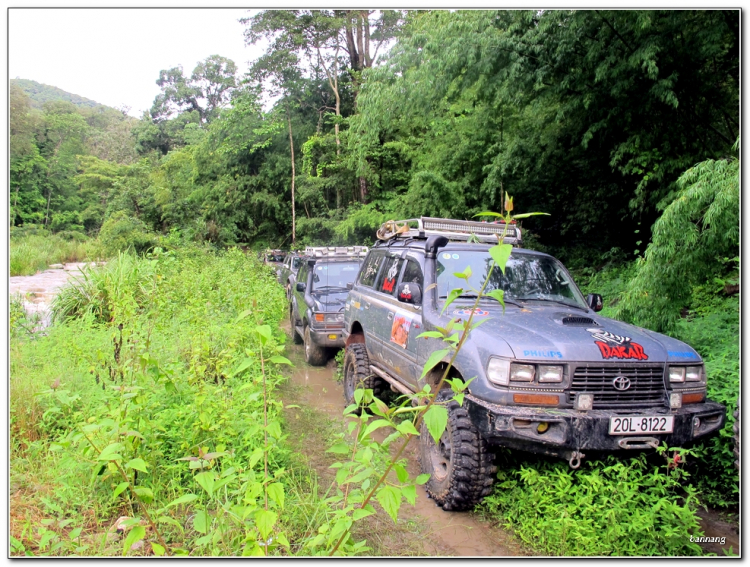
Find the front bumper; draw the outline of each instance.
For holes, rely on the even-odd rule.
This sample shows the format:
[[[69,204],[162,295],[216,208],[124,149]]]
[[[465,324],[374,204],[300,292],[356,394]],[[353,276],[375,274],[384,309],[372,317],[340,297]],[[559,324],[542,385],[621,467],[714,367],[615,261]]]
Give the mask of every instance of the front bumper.
[[[690,404],[674,410],[664,407],[654,407],[642,409],[605,409],[582,411],[571,409],[543,409],[536,407],[502,406],[485,401],[468,394],[465,398],[464,404],[471,417],[473,423],[491,444],[536,453],[568,458],[574,453],[587,450],[605,452],[644,448],[665,442],[671,447],[686,446],[701,437],[717,432],[724,425],[726,409],[723,405],[709,401],[697,404]],[[674,417],[673,433],[665,434],[609,435],[609,417],[624,416],[670,415]],[[547,423],[547,430],[539,434],[538,428],[541,423]]]
[[[310,335],[312,342],[321,347],[336,348],[343,348],[345,345],[345,340],[343,324],[339,327],[335,328],[317,329],[313,327],[310,327]]]

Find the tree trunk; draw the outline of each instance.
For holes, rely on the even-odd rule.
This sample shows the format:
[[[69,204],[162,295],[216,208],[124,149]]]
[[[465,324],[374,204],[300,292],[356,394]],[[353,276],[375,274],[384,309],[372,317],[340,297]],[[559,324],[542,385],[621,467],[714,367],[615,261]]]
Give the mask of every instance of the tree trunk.
[[[360,194],[361,203],[365,204],[367,201],[367,192],[368,194],[367,184],[366,180],[364,176],[359,176]]]
[[[292,244],[295,244],[296,234],[296,226],[295,203],[295,157],[291,123],[291,119],[288,105],[287,108],[287,114],[289,135],[291,158],[291,168],[292,172],[291,189],[292,215]]]

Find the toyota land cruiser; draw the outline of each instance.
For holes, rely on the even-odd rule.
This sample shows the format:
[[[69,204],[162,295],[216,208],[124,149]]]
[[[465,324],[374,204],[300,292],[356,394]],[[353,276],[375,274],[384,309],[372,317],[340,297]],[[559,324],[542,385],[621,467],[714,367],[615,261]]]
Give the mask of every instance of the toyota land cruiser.
[[[445,509],[468,509],[490,492],[494,471],[489,444],[565,458],[576,469],[587,452],[607,452],[655,448],[664,441],[670,446],[682,446],[719,430],[725,420],[725,407],[706,399],[706,374],[701,356],[688,345],[670,337],[595,314],[603,307],[601,295],[583,296],[562,263],[546,254],[521,248],[520,226],[509,224],[504,241],[515,246],[504,270],[494,269],[485,291],[504,289],[505,309],[492,297],[480,297],[473,319],[487,321],[472,331],[457,355],[450,375],[470,382],[462,406],[452,399],[451,390],[438,392],[438,399],[447,403],[449,423],[438,444],[422,427],[419,452],[422,472],[432,475],[425,487],[432,498]],[[438,338],[417,338],[421,333],[443,327],[452,319],[468,320],[477,295],[462,295],[440,314],[451,289],[468,287],[453,274],[471,266],[470,285],[480,290],[492,262],[488,249],[497,242],[506,225],[423,217],[399,222],[404,228],[394,233],[384,225],[378,232],[379,239],[367,256],[345,304],[344,394],[348,404],[354,403],[355,388],[371,388],[377,396],[387,388],[403,393],[417,393],[427,384],[436,385],[447,366],[448,358],[421,379],[422,369],[431,353],[445,346]]]

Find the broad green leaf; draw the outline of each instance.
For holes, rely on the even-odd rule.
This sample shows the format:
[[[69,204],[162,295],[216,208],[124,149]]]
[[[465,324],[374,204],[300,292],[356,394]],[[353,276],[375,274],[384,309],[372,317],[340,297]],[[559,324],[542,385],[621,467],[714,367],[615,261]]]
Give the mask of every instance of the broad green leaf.
[[[439,338],[437,339],[444,337],[442,336],[444,335],[437,331],[427,331],[418,335],[417,338]]]
[[[154,497],[152,490],[146,487],[136,486],[134,490],[138,497],[147,502],[152,501]]]
[[[451,303],[461,295],[465,291],[461,288],[457,288],[450,291],[448,295],[441,311],[441,316]],[[491,247],[490,253],[492,249]]]
[[[326,452],[330,452],[338,454],[348,454],[350,451],[350,447],[344,443],[341,442],[336,444],[329,448]]]
[[[198,474],[195,477],[196,482],[208,493],[209,497],[213,497],[214,483],[214,473],[211,471],[206,471]]]
[[[280,425],[278,421],[273,421],[268,424],[266,429],[270,435],[276,439],[280,439],[282,437],[282,433]]]
[[[252,313],[252,309],[249,309],[244,311],[238,315],[234,322],[235,324],[239,322],[244,319]]]
[[[405,435],[418,435],[418,432],[411,421],[406,420],[398,425],[397,430]]]
[[[492,246],[489,250],[489,252],[496,264],[501,270],[504,275],[507,262],[512,252],[513,247],[509,244],[497,244],[499,245]]]
[[[457,278],[467,280],[471,277],[472,273],[471,267],[470,266],[466,266],[466,268],[461,272],[454,272],[453,275]]]
[[[123,457],[116,452],[122,447],[122,443],[112,443],[103,449],[99,456],[98,455],[97,460],[106,461],[121,460]]]
[[[250,358],[246,358],[232,373],[232,377],[242,372],[248,368],[254,363],[254,359]]]
[[[263,450],[260,448],[256,448],[250,456],[248,464],[248,468],[251,469],[263,458]]]
[[[416,478],[415,483],[418,485],[422,485],[426,483],[429,479],[430,478],[430,474],[421,474]]]
[[[163,556],[165,552],[165,550],[163,546],[154,542],[151,542],[151,546],[152,550],[153,551],[155,556]]]
[[[281,509],[284,507],[284,486],[280,483],[272,483],[267,487],[269,497],[273,499]]]
[[[551,216],[549,213],[539,212],[532,212],[530,213],[525,213],[514,215],[511,217],[514,219],[523,219],[528,218],[532,216],[536,216],[540,215]]]
[[[129,483],[127,482],[121,482],[115,489],[113,492],[113,497],[117,497],[119,495],[128,487]]]
[[[267,511],[262,509],[257,512],[255,517],[256,525],[260,533],[262,539],[266,541],[271,533],[274,526],[277,520],[277,514],[272,511]]]
[[[428,358],[425,364],[422,372],[421,377],[422,378],[436,366],[444,357],[450,353],[450,349],[441,349],[432,352]]]
[[[147,465],[143,459],[139,458],[135,458],[125,464],[125,468],[135,469],[143,472],[147,472]]]
[[[409,476],[407,471],[402,465],[398,464],[394,464],[394,469],[396,472],[399,482],[404,483],[408,481]]]
[[[456,394],[454,396],[455,401],[461,406],[462,406],[465,395],[466,394],[460,393]]]
[[[411,505],[415,505],[416,501],[416,489],[415,485],[410,485],[402,488],[402,493],[404,497]]]
[[[367,509],[363,509],[359,508],[360,509],[355,509],[352,514],[352,520],[357,521],[365,517],[369,516],[373,514],[373,511]]]
[[[395,523],[397,521],[399,508],[401,503],[401,490],[391,486],[385,486],[379,490],[375,497],[382,507],[388,513]]]
[[[289,548],[290,544],[286,536],[283,532],[279,532],[276,536],[277,541],[282,545],[285,547]]]
[[[495,289],[483,294],[493,298],[496,300],[505,308],[504,295],[504,290],[499,289]],[[487,319],[483,319],[482,322],[483,322]]]
[[[167,504],[166,508],[167,508],[181,504],[188,503],[198,498],[195,494],[190,493],[182,496],[178,498]]]
[[[203,534],[207,534],[210,524],[210,519],[208,515],[205,510],[199,510],[195,515],[193,519],[193,528],[198,532]]]
[[[269,361],[275,364],[286,364],[292,366],[294,366],[293,365],[290,360],[282,356],[276,355],[271,357],[270,357]]]
[[[272,333],[271,329],[269,325],[260,325],[256,326],[255,330],[258,335],[260,340],[263,345],[272,338]]]
[[[384,427],[391,426],[391,424],[388,420],[380,419],[371,422],[365,430],[363,435],[366,437],[370,435],[373,432],[380,428]]]
[[[502,214],[490,211],[484,211],[473,215],[474,217],[487,216],[491,216],[495,217],[504,218],[504,215]]]
[[[123,545],[123,556],[125,556],[130,549],[134,544],[142,539],[145,535],[145,528],[139,525],[132,528],[125,539]]]
[[[424,422],[435,442],[438,443],[447,426],[448,418],[448,412],[444,406],[433,404],[424,416]]]
[[[80,535],[82,531],[81,527],[77,528],[76,528],[69,533],[68,535],[69,539],[73,540],[77,539]]]

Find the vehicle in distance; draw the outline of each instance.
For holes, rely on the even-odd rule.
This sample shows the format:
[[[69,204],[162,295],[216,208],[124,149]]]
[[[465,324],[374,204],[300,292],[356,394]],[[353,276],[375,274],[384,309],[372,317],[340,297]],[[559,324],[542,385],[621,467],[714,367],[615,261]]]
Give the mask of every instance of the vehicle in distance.
[[[304,343],[305,361],[312,365],[320,366],[327,362],[331,350],[344,347],[343,326],[344,315],[343,310],[348,292],[355,279],[368,248],[361,246],[347,247],[308,247],[302,259],[290,297],[289,307],[292,337],[296,344]]]
[[[446,509],[469,509],[490,492],[495,469],[489,447],[498,446],[565,458],[576,469],[586,453],[654,449],[659,445],[682,446],[718,431],[725,421],[725,406],[706,400],[706,374],[702,358],[689,345],[667,336],[598,315],[603,303],[600,294],[584,297],[563,265],[550,255],[520,248],[520,227],[508,224],[505,242],[515,245],[504,272],[494,268],[485,291],[504,290],[505,310],[493,297],[481,297],[472,320],[485,322],[471,332],[457,356],[449,375],[470,382],[462,406],[451,400],[452,390],[438,392],[437,399],[446,403],[450,421],[439,443],[435,443],[423,424],[419,453],[422,471],[431,475],[425,487],[436,503]],[[470,293],[460,296],[441,314],[450,290],[469,287],[454,274],[471,266],[470,286],[480,290],[492,262],[488,251],[507,227],[503,224],[421,218],[384,226],[378,232],[380,240],[369,251],[345,304],[344,393],[347,403],[354,403],[355,388],[371,388],[377,396],[389,387],[401,393],[413,393],[438,383],[448,363],[447,357],[422,379],[422,369],[431,353],[446,346],[439,338],[416,338],[422,333],[446,326],[452,318],[467,321],[477,297]]]
[[[290,297],[291,289],[296,280],[296,275],[302,262],[302,257],[300,253],[296,252],[290,252],[286,257],[281,266],[277,271],[277,280],[286,290],[287,299]]]

